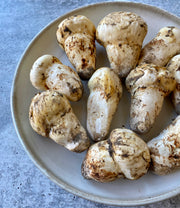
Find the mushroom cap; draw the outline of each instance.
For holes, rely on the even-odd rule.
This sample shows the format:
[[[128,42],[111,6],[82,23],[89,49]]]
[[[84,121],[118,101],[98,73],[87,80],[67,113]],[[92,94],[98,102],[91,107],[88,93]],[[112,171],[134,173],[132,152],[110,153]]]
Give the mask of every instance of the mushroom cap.
[[[97,41],[105,47],[109,44],[118,43],[130,43],[142,45],[142,43],[147,32],[147,25],[143,19],[139,16],[134,13],[128,12],[113,12],[104,17],[100,22],[98,26],[96,31],[96,35]]]
[[[154,38],[157,40],[161,40],[163,39],[166,44],[176,42],[178,44],[180,44],[180,29],[176,27],[172,26],[166,26],[168,27],[164,27],[160,29],[156,37]]]
[[[76,33],[82,33],[87,35],[91,38],[94,39],[95,35],[96,28],[95,27],[91,20],[90,20],[86,17],[82,15],[73,15],[75,16],[71,16],[65,19],[58,25],[58,29],[56,33],[58,42],[62,48],[64,48],[64,44],[66,39],[69,35],[72,35]]]
[[[36,89],[41,90],[45,90],[49,89],[58,91],[63,94],[66,95],[69,100],[74,101],[78,101],[82,96],[83,91],[83,87],[80,79],[78,75],[74,70],[67,66],[62,64],[59,59],[51,55],[44,55],[40,57],[39,57],[34,63],[30,72],[30,79],[32,84]]]
[[[174,75],[164,67],[159,67],[153,64],[142,64],[138,66],[135,69],[130,72],[126,79],[126,86],[127,88],[131,93],[132,94],[138,89],[150,87],[152,88],[152,87],[156,88],[160,90],[165,94],[163,95],[168,95],[170,92],[174,90],[176,83],[175,78],[174,80]]]
[[[175,56],[168,62],[168,64],[166,66],[167,70],[173,73],[174,73],[175,78],[177,83],[180,83],[180,54],[179,54]]]
[[[29,117],[30,123],[33,129],[39,134],[45,137],[48,137],[52,139],[57,143],[63,146],[72,151],[79,152],[83,151],[89,147],[90,143],[85,130],[81,125],[79,121],[73,112],[69,102],[66,97],[62,94],[56,91],[48,90],[41,93],[38,93],[32,100],[29,110]]]
[[[105,141],[101,141],[94,144],[89,148],[84,161],[83,160],[82,169],[82,175],[87,179],[91,179],[102,182],[109,182],[114,180],[119,177],[121,177],[123,176],[119,174],[119,171],[113,159],[110,154],[109,149],[109,145],[106,139]]]
[[[150,151],[151,155],[152,164],[151,167],[155,174],[162,175],[168,174],[169,173],[177,167],[180,167],[180,116],[178,116],[168,127],[161,132],[158,136],[147,143],[148,146]]]
[[[102,67],[97,70],[96,70],[90,79],[88,83],[88,88],[89,86],[90,91],[98,90],[99,91],[103,91],[104,95],[105,96],[109,97],[115,93],[116,94],[118,94],[118,97],[121,98],[122,94],[122,86],[121,81],[117,75],[114,71],[107,67]]]
[[[96,143],[90,147],[84,160],[82,166],[82,173],[85,178],[89,179],[93,179],[97,181],[104,182],[115,180],[116,178],[123,177],[133,180],[137,179],[144,175],[147,171],[149,167],[150,161],[150,155],[149,150],[145,142],[141,139],[133,132],[127,129],[116,129],[111,132],[109,139]]]
[[[111,132],[110,138],[111,146],[110,144],[110,149],[112,156],[116,162],[117,165],[122,172],[122,173],[125,177],[125,178],[134,180],[139,178],[144,175],[147,171],[149,167],[150,159],[150,155],[149,150],[146,143],[138,136],[132,131],[128,129],[116,129]]]

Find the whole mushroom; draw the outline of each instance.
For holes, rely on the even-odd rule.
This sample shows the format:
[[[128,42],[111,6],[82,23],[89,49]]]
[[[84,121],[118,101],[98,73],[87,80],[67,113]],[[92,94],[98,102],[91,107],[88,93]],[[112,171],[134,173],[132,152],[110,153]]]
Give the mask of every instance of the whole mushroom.
[[[87,17],[80,15],[76,15],[65,19],[59,24],[56,34],[59,45],[64,49],[69,59],[72,64],[76,69],[79,75],[82,79],[89,79],[95,70],[96,46],[95,48],[95,33],[96,29],[94,25]]]
[[[30,72],[30,79],[32,84],[36,89],[41,90],[55,90],[65,95],[71,101],[78,101],[82,96],[83,91],[83,87],[80,79],[78,75],[74,70],[67,66],[62,64],[59,59],[54,56],[50,55],[44,55],[40,57],[34,62],[34,63]]]
[[[91,138],[95,141],[99,141],[105,139],[109,131],[112,119],[117,109],[119,101],[120,101],[122,94],[122,87],[121,82],[118,76],[118,75],[109,68],[105,67],[101,67],[103,68],[98,69],[92,76],[89,81],[88,84],[90,90],[90,94],[88,98],[87,105],[87,127],[89,134],[90,132]]]
[[[114,12],[109,14],[102,19],[98,25],[96,32],[96,37],[98,42],[106,48],[108,58],[110,63],[110,67],[121,77],[126,77],[130,71],[135,67],[138,61],[143,41],[146,35],[147,31],[147,25],[143,19],[139,16],[133,13],[129,12]]]
[[[180,53],[180,29],[176,27],[163,27],[159,32],[157,35],[157,36],[144,46],[141,52],[140,58],[139,60],[139,64],[146,63],[150,63],[154,64],[158,66],[165,66],[172,57],[177,54]]]
[[[56,91],[48,90],[41,93],[38,93],[32,100],[29,111],[29,117],[30,123],[33,129],[39,134],[45,137],[51,138],[53,140],[57,143],[67,148],[68,150],[76,152],[81,152],[87,149],[90,145],[90,141],[87,135],[85,130],[73,112],[73,111],[67,98],[62,94]]]
[[[166,67],[168,71],[172,72],[173,74],[174,72],[174,76],[176,81],[176,87],[173,92],[172,96],[172,100],[176,111],[179,115],[180,113],[180,54],[179,54],[175,56],[168,62],[168,63]]]
[[[174,170],[176,168],[180,167],[180,116],[178,116],[172,123],[155,138],[148,142],[148,146],[151,154],[151,159],[152,161],[151,168],[154,173],[158,175],[164,175],[168,174]]]
[[[155,65],[151,64],[143,64],[138,66],[133,70],[129,74],[126,79],[126,86],[128,90],[131,94],[130,120],[130,125],[131,129],[139,133],[144,133],[148,132],[153,125],[162,108],[164,97],[170,94],[170,92],[174,90],[176,83],[174,78],[174,74],[169,71],[164,67],[159,67]]]
[[[123,177],[131,180],[135,180],[147,173],[150,163],[150,155],[149,150],[146,143],[132,131],[127,129],[116,129],[111,132],[109,139],[95,143],[89,148],[85,158],[82,165],[82,175],[87,179],[92,179],[96,181],[103,182],[107,182],[115,180],[115,179]]]

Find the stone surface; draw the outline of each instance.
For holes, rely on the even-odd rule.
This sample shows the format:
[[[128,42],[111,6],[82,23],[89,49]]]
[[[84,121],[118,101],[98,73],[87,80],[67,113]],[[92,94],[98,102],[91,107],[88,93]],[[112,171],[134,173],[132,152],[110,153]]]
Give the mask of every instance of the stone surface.
[[[18,61],[31,39],[45,26],[56,18],[71,10],[84,5],[101,2],[97,0],[53,0],[49,1],[43,0],[0,0],[0,52],[0,62],[1,66],[0,71],[0,88],[1,92],[0,103],[0,136],[1,140],[0,149],[0,208],[26,208],[35,207],[55,208],[59,207],[72,208],[111,208],[114,206],[110,206],[92,202],[76,196],[62,189],[52,182],[38,170],[29,158],[27,154],[24,150],[17,136],[12,122],[10,108],[10,94],[13,77]],[[135,2],[140,2],[153,5],[166,10],[180,17],[180,0],[135,0]],[[156,208],[160,207],[167,208],[176,208],[180,207],[180,195],[175,197],[158,203],[140,207],[145,208]]]

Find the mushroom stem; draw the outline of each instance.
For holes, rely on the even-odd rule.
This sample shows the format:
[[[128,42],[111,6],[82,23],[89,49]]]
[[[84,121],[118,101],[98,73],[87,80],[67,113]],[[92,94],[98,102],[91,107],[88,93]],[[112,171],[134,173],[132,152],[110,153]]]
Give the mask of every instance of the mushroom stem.
[[[131,97],[131,101],[130,118],[131,116],[130,123],[131,129],[140,133],[145,133],[149,131],[149,130],[152,126],[156,118],[159,114],[162,108],[163,103],[164,99],[164,93],[157,88],[150,88],[150,87],[145,89],[141,88],[137,89],[135,93]]]

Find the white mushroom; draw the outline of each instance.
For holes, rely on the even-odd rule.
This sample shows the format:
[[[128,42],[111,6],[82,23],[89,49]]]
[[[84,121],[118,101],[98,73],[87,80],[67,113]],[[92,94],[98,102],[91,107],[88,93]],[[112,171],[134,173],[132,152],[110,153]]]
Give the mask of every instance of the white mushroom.
[[[95,70],[95,58],[96,54],[95,41],[95,33],[96,29],[94,25],[87,17],[80,15],[76,15],[68,18],[62,21],[59,25],[56,34],[59,45],[64,49],[69,59],[72,64],[76,69],[79,75],[82,79],[89,79]]]
[[[55,90],[67,96],[68,99],[72,101],[78,101],[82,96],[83,91],[83,87],[80,79],[78,75],[74,70],[69,67],[62,64],[59,59],[51,55],[44,55],[40,57],[34,62],[34,63],[30,72],[30,79],[32,84],[36,89],[41,90],[46,90],[48,89]]]
[[[126,79],[126,86],[128,90],[131,94],[131,100],[130,119],[130,123],[131,129],[139,133],[144,133],[148,132],[154,123],[156,118],[159,114],[162,108],[164,97],[168,95],[172,91],[174,90],[176,83],[175,78],[174,80],[174,75],[170,72],[164,67],[158,67],[152,64],[143,64],[140,65],[130,72]]]
[[[172,97],[173,102],[175,109],[178,114],[180,114],[180,54],[175,56],[169,61],[169,62],[166,67],[167,69],[168,70],[172,72],[172,74],[173,72],[175,77],[176,83],[176,87],[173,92]]]
[[[145,142],[133,132],[127,129],[116,129],[111,132],[109,139],[102,141],[96,143],[91,146],[88,151],[82,165],[82,175],[87,179],[92,179],[101,182],[108,182],[122,177],[133,180],[137,179],[146,174],[150,164],[150,155],[149,150]]]
[[[87,103],[87,128],[93,140],[97,141],[105,139],[109,131],[110,125],[113,117],[117,109],[118,105],[119,102],[122,95],[122,87],[121,82],[119,78],[110,68],[104,67],[99,69],[93,74],[93,75],[89,81],[88,86],[90,90],[90,94]]]
[[[169,173],[173,170],[178,167],[180,167],[180,116],[178,116],[170,125],[155,138],[148,142],[148,145],[151,155],[152,164],[151,167],[154,173],[158,175],[164,175]]]
[[[143,19],[139,16],[133,13],[129,12],[113,12],[104,17],[100,22],[97,28],[96,33],[96,37],[98,42],[106,48],[107,53],[111,68],[121,77],[126,77],[130,70],[134,68],[138,61],[143,41],[146,35],[147,31],[147,25]]]
[[[77,152],[81,152],[88,148],[90,144],[90,141],[87,136],[86,132],[73,112],[69,102],[66,97],[62,94],[56,91],[50,91],[48,90],[41,93],[38,93],[32,100],[29,111],[29,117],[30,123],[33,129],[39,134],[45,137],[49,137],[57,143],[63,146],[72,151]]]
[[[139,64],[144,63],[152,63],[158,66],[165,66],[172,57],[178,53],[180,53],[180,29],[175,27],[163,27],[159,32],[155,38],[145,45],[141,52],[139,63]]]

